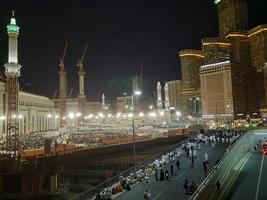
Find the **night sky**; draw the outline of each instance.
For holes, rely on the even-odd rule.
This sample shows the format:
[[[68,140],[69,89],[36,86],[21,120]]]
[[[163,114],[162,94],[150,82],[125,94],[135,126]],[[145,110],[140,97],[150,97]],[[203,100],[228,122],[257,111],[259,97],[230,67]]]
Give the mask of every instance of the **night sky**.
[[[125,92],[130,92],[129,77],[140,73],[140,63],[143,63],[144,91],[145,96],[152,96],[157,81],[163,81],[180,79],[180,67],[177,52],[183,49],[196,49],[201,48],[201,37],[213,37],[218,34],[217,13],[213,0],[89,0],[31,0],[23,1],[1,0],[0,5],[0,62],[2,66],[7,60],[7,42],[6,25],[8,24],[12,8],[16,11],[17,24],[22,28],[19,40],[19,62],[22,66],[21,86],[23,90],[52,97],[54,92],[58,87],[58,69],[59,59],[63,51],[65,41],[69,41],[69,48],[66,55],[65,64],[68,75],[68,88],[74,87],[75,94],[78,88],[78,80],[76,64],[77,58],[81,56],[84,46],[89,42],[89,48],[84,60],[84,64],[86,71],[85,90],[88,100],[100,100],[100,96],[104,91],[107,99],[111,99]],[[249,26],[253,27],[257,25],[267,23],[265,0],[249,0]]]

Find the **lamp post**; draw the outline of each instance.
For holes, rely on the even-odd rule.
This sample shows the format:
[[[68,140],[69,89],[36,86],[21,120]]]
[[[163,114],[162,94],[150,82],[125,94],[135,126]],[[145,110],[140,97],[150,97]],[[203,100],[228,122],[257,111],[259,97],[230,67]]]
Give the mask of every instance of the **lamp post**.
[[[197,102],[201,99],[198,97],[193,97],[188,100],[192,101],[193,105],[192,111],[193,117],[195,115],[196,122],[197,124],[198,117],[198,113],[199,107],[198,109]]]
[[[135,121],[134,112],[135,114],[134,102],[135,98],[133,97],[141,95],[141,91],[134,91],[131,97],[132,109],[133,114],[132,117],[132,129],[133,133],[132,131],[133,137],[133,147],[134,163],[134,174],[136,174],[136,152],[135,137]]]

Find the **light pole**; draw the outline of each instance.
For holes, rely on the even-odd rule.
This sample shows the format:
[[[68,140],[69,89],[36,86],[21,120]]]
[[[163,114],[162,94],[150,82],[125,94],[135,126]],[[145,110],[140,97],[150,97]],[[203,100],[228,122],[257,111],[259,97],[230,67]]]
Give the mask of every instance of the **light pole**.
[[[133,133],[132,131],[133,137],[133,147],[134,163],[134,174],[136,174],[136,152],[135,137],[135,116],[134,118],[135,114],[134,103],[135,98],[133,97],[141,95],[141,91],[134,91],[131,97],[132,103],[131,101],[132,105],[132,113],[133,111],[132,120],[132,129]]]
[[[193,105],[192,111],[192,115],[195,116],[196,122],[197,125],[198,117],[198,113],[199,107],[198,109],[199,105],[197,105],[197,102],[201,99],[198,97],[193,97],[188,100],[192,101]]]

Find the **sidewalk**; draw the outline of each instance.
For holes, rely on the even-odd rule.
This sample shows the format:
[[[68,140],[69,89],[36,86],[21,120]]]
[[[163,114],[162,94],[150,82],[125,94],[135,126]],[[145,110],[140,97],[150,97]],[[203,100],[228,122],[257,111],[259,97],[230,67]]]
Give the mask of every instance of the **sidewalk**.
[[[181,199],[187,199],[191,196],[184,195],[183,188],[183,183],[185,179],[188,179],[189,183],[193,180],[199,186],[205,178],[203,167],[202,163],[204,158],[204,154],[207,152],[209,156],[210,165],[211,164],[215,163],[217,159],[222,157],[228,144],[220,144],[222,143],[216,145],[215,150],[211,148],[211,145],[206,146],[202,143],[202,150],[198,151],[197,158],[195,161],[195,167],[191,170],[191,161],[183,155],[179,160],[181,164],[180,166],[180,170],[176,171],[176,165],[174,168],[174,175],[169,177],[170,181],[156,181],[154,175],[150,176],[149,179],[150,183],[148,184],[144,181],[134,186],[131,191],[118,194],[115,200],[138,200],[138,199],[142,200],[144,192],[146,188],[151,195],[150,198],[152,200],[160,199],[164,200]],[[170,164],[164,167],[164,171],[167,168],[170,174]]]

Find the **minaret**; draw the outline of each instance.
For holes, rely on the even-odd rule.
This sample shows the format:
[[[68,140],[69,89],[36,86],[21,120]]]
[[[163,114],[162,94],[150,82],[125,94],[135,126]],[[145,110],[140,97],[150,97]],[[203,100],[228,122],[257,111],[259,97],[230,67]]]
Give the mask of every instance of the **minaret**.
[[[162,109],[162,105],[161,92],[161,85],[159,81],[157,84],[157,107],[158,109]]]
[[[79,67],[78,73],[79,79],[79,93],[78,98],[85,98],[84,89],[84,79],[85,71],[83,65],[83,64],[78,62],[77,66]]]
[[[85,71],[83,65],[83,63],[79,61],[79,58],[78,61],[77,67],[79,68],[78,72],[79,80],[79,93],[78,97],[79,105],[79,112],[82,113],[83,116],[85,114],[84,110],[85,112],[86,102],[86,98],[84,92],[84,79]]]
[[[103,112],[105,109],[105,96],[103,92],[102,96],[102,100],[101,109]]]
[[[86,114],[85,113],[86,105],[86,97],[84,93],[84,81],[85,71],[83,66],[83,62],[84,56],[88,47],[88,45],[86,45],[86,46],[83,53],[82,57],[79,59],[78,58],[78,62],[76,66],[80,69],[78,70],[79,82],[79,93],[78,97],[79,103],[79,110],[82,115]]]
[[[63,125],[62,122],[63,122],[62,118],[66,116],[66,107],[67,89],[67,74],[64,65],[64,60],[66,52],[68,45],[68,44],[66,41],[64,51],[62,57],[60,59],[60,63],[59,65],[60,69],[58,73],[59,77],[59,101],[60,113],[60,117],[61,125]]]
[[[170,104],[169,95],[169,91],[167,82],[166,81],[164,89],[165,93],[165,100],[164,105],[165,103],[165,109],[168,110],[169,110]]]
[[[20,70],[22,66],[18,64],[18,58],[17,54],[18,50],[18,39],[19,31],[20,27],[16,25],[16,21],[13,10],[10,23],[7,27],[7,32],[9,37],[8,50],[8,63],[4,64],[5,70],[5,74],[7,78],[6,86],[7,94],[7,129],[6,146],[7,154],[13,158],[18,159],[20,150],[19,139],[19,132],[18,109],[18,100],[19,84]]]

